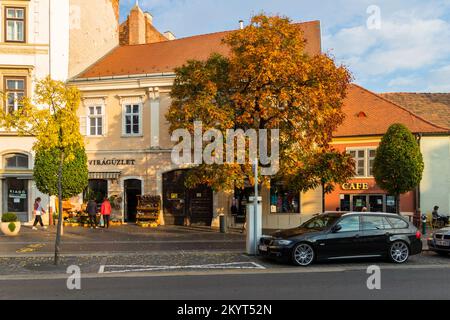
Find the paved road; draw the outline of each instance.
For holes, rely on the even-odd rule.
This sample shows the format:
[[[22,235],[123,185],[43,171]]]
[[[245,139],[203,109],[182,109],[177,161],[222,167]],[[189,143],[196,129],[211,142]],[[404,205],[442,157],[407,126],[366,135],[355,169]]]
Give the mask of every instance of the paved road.
[[[271,300],[286,299],[450,299],[450,269],[442,268],[422,268],[418,269],[398,268],[382,270],[381,279],[381,290],[368,290],[366,284],[368,275],[365,270],[318,272],[289,272],[275,273],[269,272],[226,274],[153,276],[83,279],[81,283],[82,290],[69,291],[66,287],[66,279],[4,281],[0,281],[0,299],[165,299],[184,299],[193,300],[216,299],[267,299]]]

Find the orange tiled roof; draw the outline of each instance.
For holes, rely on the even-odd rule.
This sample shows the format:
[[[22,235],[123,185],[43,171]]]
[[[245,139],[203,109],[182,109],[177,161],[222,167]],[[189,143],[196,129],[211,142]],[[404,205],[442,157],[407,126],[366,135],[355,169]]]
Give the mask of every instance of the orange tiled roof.
[[[385,93],[379,95],[402,106],[433,123],[450,129],[450,93]]]
[[[334,133],[334,137],[368,136],[373,135],[383,135],[392,124],[397,123],[401,123],[405,125],[414,133],[442,133],[449,132],[449,129],[444,128],[434,124],[413,113],[405,108],[394,103],[374,93],[355,84],[351,84],[343,107],[346,117],[343,123]]]
[[[212,53],[216,52],[225,55],[229,54],[229,49],[220,42],[230,31],[221,32],[194,36],[175,40],[149,44],[137,45],[119,46],[92,66],[78,76],[77,78],[94,78],[116,76],[173,72],[175,68],[181,66],[189,60],[193,59],[202,60],[206,60]],[[304,34],[306,41],[306,52],[313,55],[321,52],[320,21],[313,21],[298,24]]]

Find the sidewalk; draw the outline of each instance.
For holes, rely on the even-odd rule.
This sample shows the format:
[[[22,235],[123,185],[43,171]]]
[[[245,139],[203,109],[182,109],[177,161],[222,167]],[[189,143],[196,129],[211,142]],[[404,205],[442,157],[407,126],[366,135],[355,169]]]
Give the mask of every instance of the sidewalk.
[[[142,228],[135,225],[125,225],[117,227],[112,227],[108,229],[93,229],[78,227],[65,227],[62,239],[62,254],[81,254],[143,252],[161,252],[186,250],[211,251],[236,250],[243,252],[245,248],[245,235],[238,233],[231,233],[223,234],[210,230],[203,230],[172,226],[162,226],[155,228]],[[56,236],[56,228],[52,226],[46,230],[40,229],[35,231],[28,227],[22,227],[19,236],[13,238],[0,235],[0,256],[36,254],[51,254],[54,250],[54,244]]]

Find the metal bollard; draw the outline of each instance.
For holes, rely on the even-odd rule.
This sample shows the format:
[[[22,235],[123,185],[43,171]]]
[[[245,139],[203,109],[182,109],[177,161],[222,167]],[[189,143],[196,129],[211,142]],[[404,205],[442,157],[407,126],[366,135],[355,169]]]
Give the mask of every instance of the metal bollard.
[[[421,222],[422,220],[422,233],[424,236],[425,238],[426,234],[426,227],[427,217],[424,213],[422,216]]]
[[[220,227],[220,232],[222,233],[226,233],[227,229],[226,226],[226,216],[223,214],[222,213],[219,217]]]

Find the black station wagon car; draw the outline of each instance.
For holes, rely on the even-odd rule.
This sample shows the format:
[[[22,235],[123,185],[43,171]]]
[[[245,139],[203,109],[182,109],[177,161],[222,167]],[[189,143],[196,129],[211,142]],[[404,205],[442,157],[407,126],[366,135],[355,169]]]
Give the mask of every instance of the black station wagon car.
[[[409,256],[421,253],[422,249],[421,233],[410,223],[397,214],[361,212],[355,213],[332,212],[317,215],[296,228],[276,232],[271,236],[263,236],[259,243],[259,253],[263,256],[288,261],[300,266],[307,266],[316,261],[325,260],[359,258],[386,257],[395,263],[403,263],[407,261]]]

